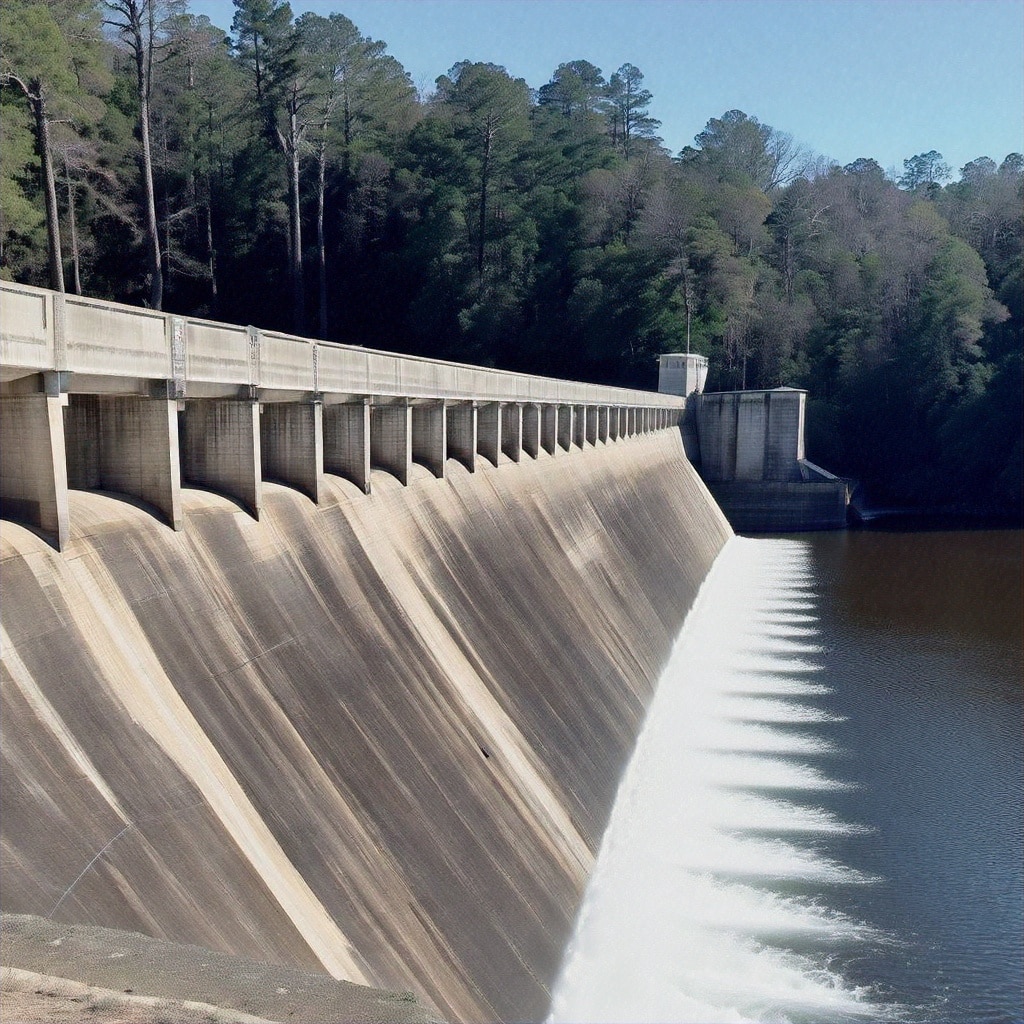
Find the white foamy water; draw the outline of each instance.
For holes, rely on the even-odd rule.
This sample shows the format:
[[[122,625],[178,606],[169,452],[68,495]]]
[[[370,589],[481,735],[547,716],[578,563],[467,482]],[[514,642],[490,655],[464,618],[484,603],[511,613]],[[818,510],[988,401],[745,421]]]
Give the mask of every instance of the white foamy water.
[[[844,783],[831,773],[836,718],[810,700],[831,692],[824,684],[805,549],[799,541],[735,539],[726,546],[704,585],[662,677],[634,755],[626,771],[554,993],[551,1024],[594,1022],[692,1022],[877,1020],[893,1013],[847,982],[828,965],[837,946],[879,939],[868,927],[829,908],[828,895],[835,887],[872,884],[869,878],[820,854],[821,839],[863,830],[813,802]]]

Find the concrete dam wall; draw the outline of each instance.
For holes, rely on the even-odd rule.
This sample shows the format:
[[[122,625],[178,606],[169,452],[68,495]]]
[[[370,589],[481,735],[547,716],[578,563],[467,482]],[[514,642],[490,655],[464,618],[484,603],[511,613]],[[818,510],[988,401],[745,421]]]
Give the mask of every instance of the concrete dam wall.
[[[70,534],[61,554],[30,528],[4,521],[0,537],[3,643],[2,730],[3,910],[137,931],[394,989],[412,989],[451,1020],[539,1019],[546,1011],[550,988],[625,764],[670,645],[730,528],[686,459],[677,430],[663,431],[470,471],[450,457],[444,480],[415,463],[407,485],[375,468],[371,492],[327,473],[318,505],[297,490],[265,481],[259,520],[228,497],[187,486],[180,491],[184,529],[172,530],[136,499],[71,489]]]

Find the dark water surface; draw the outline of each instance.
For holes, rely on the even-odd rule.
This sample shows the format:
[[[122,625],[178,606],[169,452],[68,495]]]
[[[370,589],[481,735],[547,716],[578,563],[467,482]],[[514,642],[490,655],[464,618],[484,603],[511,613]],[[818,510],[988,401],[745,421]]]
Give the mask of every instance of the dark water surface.
[[[808,535],[823,650],[822,667],[832,693],[827,704],[848,720],[837,731],[846,758],[832,770],[857,788],[829,794],[829,804],[842,818],[872,827],[871,835],[832,837],[827,853],[846,864],[878,877],[877,883],[832,893],[831,904],[892,936],[892,943],[868,946],[837,965],[846,978],[907,1007],[905,1019],[942,1022],[999,1022],[1024,1020],[1024,917],[1022,871],[1024,806],[1022,768],[1022,533],[1014,531],[904,533],[872,531]]]

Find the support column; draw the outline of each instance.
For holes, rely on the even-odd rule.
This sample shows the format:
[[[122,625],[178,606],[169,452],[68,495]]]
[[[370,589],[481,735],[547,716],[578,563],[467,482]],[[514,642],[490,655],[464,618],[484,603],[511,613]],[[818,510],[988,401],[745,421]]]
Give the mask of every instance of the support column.
[[[449,455],[464,465],[471,472],[475,472],[478,441],[477,408],[474,402],[456,404],[448,404],[446,412],[447,428],[447,450]]]
[[[262,510],[261,444],[259,422],[260,408],[258,401],[248,400],[195,399],[186,401],[183,427],[181,472],[184,479],[236,499],[258,520]]]
[[[522,427],[523,413],[522,406],[518,403],[501,403],[501,450],[512,461],[517,463],[521,460],[522,446]]]
[[[618,407],[610,407],[608,410],[608,436],[610,441],[617,441],[619,437],[619,417],[620,411]]]
[[[366,494],[370,493],[370,479],[371,457],[370,448],[371,420],[370,404],[368,398],[358,402],[324,406],[322,417],[323,459],[325,472],[339,475],[352,482]]]
[[[535,403],[528,403],[523,406],[522,413],[522,448],[530,457],[536,459],[539,455],[541,440],[540,406]]]
[[[583,449],[586,439],[586,406],[579,405],[573,407],[573,424],[572,441],[578,448]]]
[[[631,437],[635,436],[636,430],[636,407],[629,407],[625,410],[626,414],[626,436]]]
[[[323,431],[323,406],[319,400],[299,403],[264,403],[260,420],[262,471],[264,479],[273,479],[299,490],[319,505],[323,495],[323,470],[324,454]]]
[[[604,444],[607,444],[609,440],[609,407],[600,405],[597,409],[597,436],[599,441]]]
[[[557,409],[557,436],[558,446],[567,452],[571,447],[573,435],[573,424],[574,410],[572,406],[566,405],[560,405]]]
[[[598,436],[597,407],[593,406],[585,406],[585,437],[586,443],[592,446],[596,446]]]
[[[444,479],[447,456],[446,403],[442,401],[412,406],[412,456],[415,461],[426,466],[436,477]]]
[[[497,466],[499,462],[499,455],[501,451],[501,424],[500,403],[493,402],[480,405],[477,412],[478,418],[478,442],[477,453]]]
[[[556,455],[559,447],[558,440],[558,427],[559,409],[558,405],[545,404],[540,407],[540,438],[541,448],[552,456]]]
[[[169,399],[126,395],[71,395],[65,413],[65,439],[68,487],[75,489],[101,489],[135,497],[155,507],[175,530],[183,528],[177,402]]]
[[[371,467],[388,471],[397,477],[403,485],[407,486],[411,477],[412,457],[412,409],[407,401],[391,405],[375,405],[371,411]]]
[[[0,510],[2,514],[37,527],[52,536],[57,550],[65,550],[69,540],[68,486],[62,399],[58,393],[0,398]]]

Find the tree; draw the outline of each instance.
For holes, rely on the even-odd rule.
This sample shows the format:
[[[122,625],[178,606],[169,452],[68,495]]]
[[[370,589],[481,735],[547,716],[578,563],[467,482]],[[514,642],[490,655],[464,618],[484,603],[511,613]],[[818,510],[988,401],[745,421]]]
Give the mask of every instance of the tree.
[[[10,0],[0,7],[0,36],[4,43],[0,63],[0,84],[16,90],[26,100],[31,116],[36,150],[42,174],[50,287],[64,291],[61,238],[51,128],[55,116],[64,121],[86,111],[95,116],[95,103],[90,109],[88,89],[99,92],[104,80],[98,66],[99,27],[94,4],[86,0]]]
[[[898,181],[899,186],[908,191],[914,191],[922,188],[926,189],[940,185],[951,177],[951,168],[942,160],[942,154],[933,150],[926,153],[917,155],[903,161],[904,172]]]
[[[653,97],[649,90],[643,88],[643,73],[632,64],[626,63],[611,75],[605,92],[607,109],[614,144],[621,146],[623,154],[628,161],[635,152],[640,139],[654,139],[662,122],[648,115],[648,108]]]

